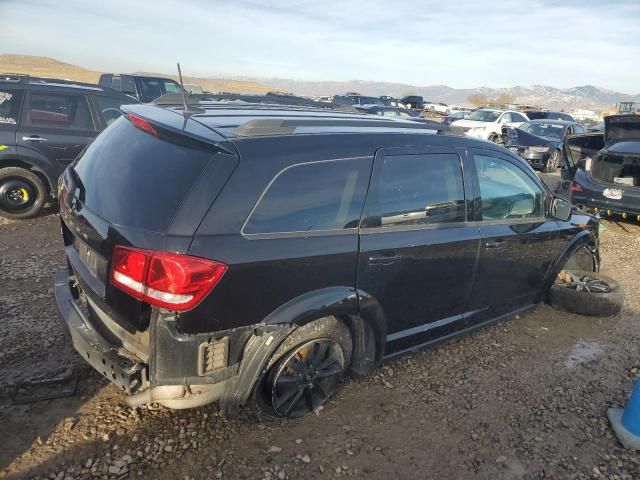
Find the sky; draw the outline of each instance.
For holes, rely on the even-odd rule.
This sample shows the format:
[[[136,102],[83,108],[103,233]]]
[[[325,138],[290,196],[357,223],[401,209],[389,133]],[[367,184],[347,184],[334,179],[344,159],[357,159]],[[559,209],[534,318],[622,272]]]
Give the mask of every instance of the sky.
[[[419,86],[446,85],[457,88],[545,85],[562,88],[589,84],[629,94],[640,94],[640,0],[514,0],[510,1],[468,0],[343,0],[339,1],[255,0],[0,0],[0,53],[42,55],[95,70],[124,72],[143,71],[172,73],[180,60],[184,73],[195,76],[276,77],[304,80],[367,80],[405,83]]]

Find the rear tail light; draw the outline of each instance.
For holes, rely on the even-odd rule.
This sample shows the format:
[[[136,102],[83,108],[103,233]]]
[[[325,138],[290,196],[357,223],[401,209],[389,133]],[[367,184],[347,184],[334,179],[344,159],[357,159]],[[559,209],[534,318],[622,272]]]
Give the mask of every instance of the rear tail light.
[[[581,186],[575,183],[570,186],[570,191],[575,192],[582,192],[583,190]]]
[[[227,270],[227,265],[215,261],[179,254],[126,247],[116,246],[113,252],[111,278],[113,285],[136,298],[156,306],[178,311],[189,310],[199,303],[215,286]]]
[[[136,115],[132,114],[128,114],[127,117],[135,127],[158,138],[158,133],[151,123],[145,119]]]

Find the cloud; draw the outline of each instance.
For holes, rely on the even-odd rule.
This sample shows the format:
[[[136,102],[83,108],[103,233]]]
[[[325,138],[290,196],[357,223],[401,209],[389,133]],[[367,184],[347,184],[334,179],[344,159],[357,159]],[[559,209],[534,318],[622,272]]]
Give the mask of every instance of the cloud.
[[[0,44],[6,52],[45,55],[100,70],[171,72],[178,59],[190,75],[237,75],[334,80],[361,79],[409,83],[418,85],[445,84],[456,87],[544,84],[560,87],[591,84],[638,94],[640,29],[627,28],[640,22],[640,2],[622,1],[606,5],[590,0],[477,1],[459,0],[449,2],[412,0],[392,3],[381,0],[344,0],[340,2],[307,2],[292,0],[254,1],[152,0],[96,2],[44,0],[0,1],[0,13],[3,18]]]

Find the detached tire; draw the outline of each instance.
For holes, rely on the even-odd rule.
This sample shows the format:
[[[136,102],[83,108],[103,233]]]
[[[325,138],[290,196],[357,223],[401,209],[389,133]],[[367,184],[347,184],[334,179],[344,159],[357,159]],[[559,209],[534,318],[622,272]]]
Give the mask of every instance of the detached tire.
[[[611,278],[596,272],[582,271],[566,271],[578,277],[588,276],[592,278],[600,280],[608,285],[610,291],[604,292],[591,292],[578,290],[567,283],[560,283],[554,282],[549,291],[549,303],[556,308],[581,315],[605,317],[606,316],[611,316],[621,311],[624,303],[624,289],[618,282]]]
[[[332,316],[316,320],[296,329],[279,347],[270,359],[267,373],[256,387],[254,397],[259,408],[268,415],[295,418],[301,417],[317,409],[338,389],[341,377],[348,369],[352,353],[352,338],[349,329],[343,322]]]
[[[38,214],[45,204],[47,196],[47,190],[45,185],[41,178],[35,173],[29,170],[18,167],[6,167],[0,169],[0,215],[12,219],[23,219],[30,218]]]

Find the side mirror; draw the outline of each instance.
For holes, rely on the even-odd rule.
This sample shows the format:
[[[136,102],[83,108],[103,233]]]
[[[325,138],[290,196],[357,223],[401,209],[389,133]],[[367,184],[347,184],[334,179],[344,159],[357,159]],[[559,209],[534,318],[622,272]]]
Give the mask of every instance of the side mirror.
[[[570,220],[572,207],[569,202],[559,197],[555,197],[552,203],[551,209],[551,213],[553,217],[562,221],[566,221]]]

